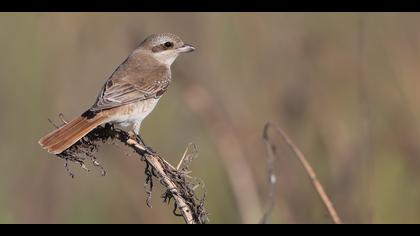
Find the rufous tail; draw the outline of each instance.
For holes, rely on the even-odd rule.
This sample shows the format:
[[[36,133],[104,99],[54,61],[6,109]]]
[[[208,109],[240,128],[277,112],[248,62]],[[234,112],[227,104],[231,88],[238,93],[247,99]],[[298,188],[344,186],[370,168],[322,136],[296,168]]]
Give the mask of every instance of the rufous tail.
[[[81,116],[73,120],[52,132],[41,138],[38,142],[41,146],[49,152],[55,154],[59,154],[74,144],[98,126],[102,124],[107,122],[107,118],[103,116],[100,113],[95,116],[91,118],[88,118]]]

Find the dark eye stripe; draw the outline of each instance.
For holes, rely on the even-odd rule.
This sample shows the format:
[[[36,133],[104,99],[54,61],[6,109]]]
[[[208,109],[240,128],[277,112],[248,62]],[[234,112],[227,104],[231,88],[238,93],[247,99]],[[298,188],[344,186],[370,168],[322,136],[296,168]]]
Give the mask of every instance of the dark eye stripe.
[[[155,46],[152,48],[152,52],[158,52],[172,48],[175,45],[171,42],[170,41],[166,42],[162,44]]]
[[[152,49],[152,52],[159,52],[167,49],[162,45],[156,45],[158,46],[154,46]]]

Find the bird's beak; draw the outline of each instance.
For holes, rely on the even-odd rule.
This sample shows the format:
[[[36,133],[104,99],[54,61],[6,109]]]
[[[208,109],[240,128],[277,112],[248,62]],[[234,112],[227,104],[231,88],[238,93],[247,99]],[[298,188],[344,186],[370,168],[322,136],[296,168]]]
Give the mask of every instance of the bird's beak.
[[[184,44],[184,45],[178,48],[177,51],[178,51],[182,53],[186,53],[191,52],[195,50],[195,46],[194,48],[193,46],[188,44]]]

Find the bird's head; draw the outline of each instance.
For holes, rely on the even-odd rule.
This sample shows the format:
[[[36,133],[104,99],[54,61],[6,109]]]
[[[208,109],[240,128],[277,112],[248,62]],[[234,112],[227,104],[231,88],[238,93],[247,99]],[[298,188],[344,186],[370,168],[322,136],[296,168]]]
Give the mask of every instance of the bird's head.
[[[146,38],[140,45],[138,49],[143,52],[150,54],[156,59],[160,62],[169,66],[173,63],[176,58],[182,53],[186,53],[194,51],[196,49],[192,45],[186,44],[182,41],[180,37],[170,33],[160,33],[158,34],[153,34]]]

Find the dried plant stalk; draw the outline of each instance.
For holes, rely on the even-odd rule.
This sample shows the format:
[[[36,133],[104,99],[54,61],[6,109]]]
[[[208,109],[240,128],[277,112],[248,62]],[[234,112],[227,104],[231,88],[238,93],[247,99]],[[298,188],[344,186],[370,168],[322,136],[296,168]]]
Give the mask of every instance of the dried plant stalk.
[[[338,215],[336,210],[334,207],[332,202],[326,193],[323,187],[318,179],[316,174],[310,164],[307,160],[302,152],[293,142],[283,130],[277,125],[267,122],[264,128],[263,138],[267,145],[268,153],[270,155],[269,159],[274,159],[274,149],[271,145],[268,134],[269,127],[273,127],[276,132],[278,132],[288,146],[289,146],[304,168],[310,179],[316,191],[321,199],[329,214],[333,223],[341,225],[342,221]],[[264,217],[267,218],[266,214]]]
[[[162,196],[164,202],[170,203],[170,199],[174,199],[174,214],[178,216],[182,216],[187,224],[201,224],[206,223],[208,219],[204,206],[204,201],[205,195],[202,199],[198,199],[194,191],[198,183],[193,182],[191,177],[187,176],[187,166],[180,170],[176,169],[160,156],[154,153],[150,153],[146,148],[127,132],[116,128],[113,125],[107,124],[104,126],[99,126],[92,131],[82,139],[63,152],[57,155],[66,161],[65,167],[68,171],[68,161],[79,163],[83,169],[88,170],[85,165],[86,157],[90,159],[95,167],[100,167],[103,171],[103,176],[105,172],[98,162],[94,154],[98,149],[100,142],[104,143],[110,140],[113,141],[117,140],[123,143],[129,147],[140,156],[142,160],[146,162],[146,170],[145,168],[146,179],[145,184],[146,188],[146,192],[148,196],[147,203],[150,207],[150,197],[153,186],[153,177],[156,177],[162,185],[166,188],[166,192]],[[189,145],[183,158],[187,155],[190,145]],[[71,177],[75,176],[69,171]],[[181,214],[176,213],[177,208]],[[61,116],[59,117],[65,122]]]

